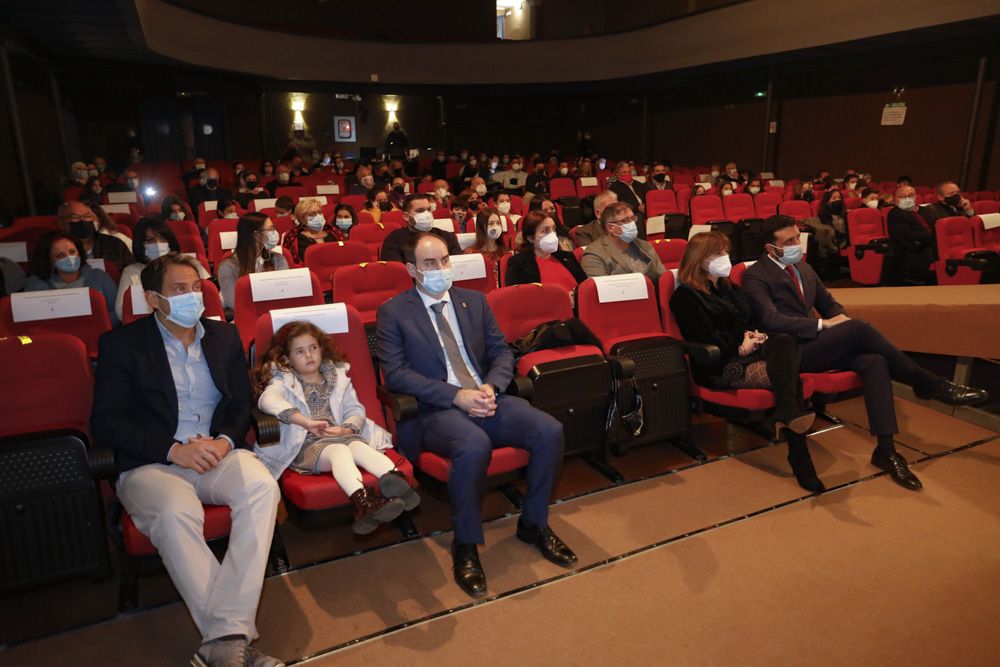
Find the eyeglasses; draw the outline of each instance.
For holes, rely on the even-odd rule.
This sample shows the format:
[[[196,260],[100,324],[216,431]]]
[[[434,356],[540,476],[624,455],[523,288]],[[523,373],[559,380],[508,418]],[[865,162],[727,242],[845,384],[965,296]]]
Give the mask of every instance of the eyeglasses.
[[[69,216],[64,217],[63,219],[70,223],[83,221],[92,222],[96,220],[96,216],[92,214],[86,214],[82,216],[74,214]]]
[[[606,224],[626,225],[624,224],[635,223],[638,217],[632,216],[631,217],[619,220],[614,221],[610,221]]]

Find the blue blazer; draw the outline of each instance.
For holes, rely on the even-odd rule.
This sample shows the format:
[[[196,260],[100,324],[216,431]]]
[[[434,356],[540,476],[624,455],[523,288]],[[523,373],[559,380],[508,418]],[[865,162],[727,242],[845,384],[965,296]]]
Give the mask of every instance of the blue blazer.
[[[382,304],[377,313],[378,356],[385,384],[390,391],[415,395],[419,403],[421,415],[437,410],[450,408],[459,388],[447,383],[447,370],[444,351],[430,318],[429,314],[415,287]],[[453,287],[449,292],[449,301],[453,304],[466,351],[476,372],[485,384],[493,384],[503,392],[512,380],[514,369],[513,355],[482,292]],[[401,451],[411,459],[419,451],[419,428],[402,429],[400,424],[399,443]]]

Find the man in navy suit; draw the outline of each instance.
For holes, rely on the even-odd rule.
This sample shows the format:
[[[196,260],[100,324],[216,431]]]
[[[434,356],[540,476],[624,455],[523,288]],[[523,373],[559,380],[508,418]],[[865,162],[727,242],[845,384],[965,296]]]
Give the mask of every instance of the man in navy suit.
[[[800,231],[792,217],[778,215],[768,218],[762,226],[766,254],[743,274],[742,286],[753,306],[759,321],[768,333],[785,333],[795,336],[799,343],[800,371],[814,373],[832,370],[848,370],[856,372],[862,380],[870,431],[877,437],[877,445],[871,459],[872,464],[888,473],[895,482],[913,491],[922,488],[921,482],[908,468],[906,460],[896,452],[893,435],[899,432],[894,407],[892,379],[911,385],[917,397],[937,400],[950,405],[975,405],[988,401],[989,395],[985,391],[955,384],[925,370],[892,344],[878,331],[866,322],[851,319],[822,283],[813,269],[802,258]]]
[[[484,543],[480,506],[487,468],[494,446],[512,445],[527,450],[531,456],[527,471],[528,486],[516,537],[537,547],[546,559],[565,566],[576,562],[576,556],[548,527],[548,502],[562,459],[564,439],[561,423],[520,398],[503,394],[513,375],[513,356],[481,292],[451,287],[451,271],[447,243],[433,234],[419,233],[405,249],[406,266],[417,285],[379,308],[377,322],[378,352],[387,387],[391,391],[415,395],[419,403],[418,427],[400,435],[400,449],[413,460],[421,447],[450,459],[452,465],[448,485],[455,534],[452,551],[455,581],[469,594],[476,596],[486,592],[485,574],[479,561],[477,545]]]
[[[250,424],[250,388],[245,359],[236,327],[200,317],[204,311],[198,262],[178,253],[170,253],[151,262],[141,273],[146,300],[154,314],[101,336],[90,430],[97,441],[109,444],[115,451],[118,497],[140,531],[156,546],[204,641],[190,663],[200,667],[279,667],[282,662],[262,654],[248,644],[257,637],[255,621],[280,495],[275,480],[247,446],[245,437]],[[204,504],[230,506],[232,525],[228,550],[221,565],[204,541]]]

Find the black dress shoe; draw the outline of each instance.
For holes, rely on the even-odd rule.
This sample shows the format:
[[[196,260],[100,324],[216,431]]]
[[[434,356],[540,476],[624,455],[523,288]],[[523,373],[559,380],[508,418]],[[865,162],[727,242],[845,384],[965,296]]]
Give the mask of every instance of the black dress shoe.
[[[788,437],[789,443],[788,461],[800,487],[813,493],[821,493],[827,490],[825,486],[818,477],[810,455],[805,443],[805,438],[800,435],[793,434]],[[801,443],[795,441],[801,439]]]
[[[487,590],[485,574],[479,559],[477,548],[475,544],[470,544],[452,543],[453,571],[455,581],[468,595],[476,597],[483,595]]]
[[[517,526],[516,534],[517,538],[526,543],[536,546],[544,557],[551,562],[561,566],[568,566],[577,562],[577,555],[547,526],[532,526],[519,520]]]
[[[910,490],[921,490],[922,484],[918,478],[909,470],[907,461],[899,454],[895,452],[888,456],[882,455],[877,451],[872,455],[871,463],[885,472],[898,484]]]
[[[989,400],[989,393],[985,390],[956,384],[948,380],[942,379],[936,386],[930,389],[919,389],[914,386],[914,392],[917,397],[926,400],[936,400],[949,405],[958,406],[973,406],[985,403]]]

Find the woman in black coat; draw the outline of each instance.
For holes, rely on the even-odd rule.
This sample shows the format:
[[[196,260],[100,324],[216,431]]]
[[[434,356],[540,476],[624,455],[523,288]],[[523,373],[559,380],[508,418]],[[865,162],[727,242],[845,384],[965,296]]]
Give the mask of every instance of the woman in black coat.
[[[522,243],[517,253],[509,260],[504,277],[504,286],[534,283],[554,283],[564,286],[572,297],[578,284],[587,278],[572,252],[560,250],[556,228],[556,222],[541,210],[529,212],[521,221]]]

